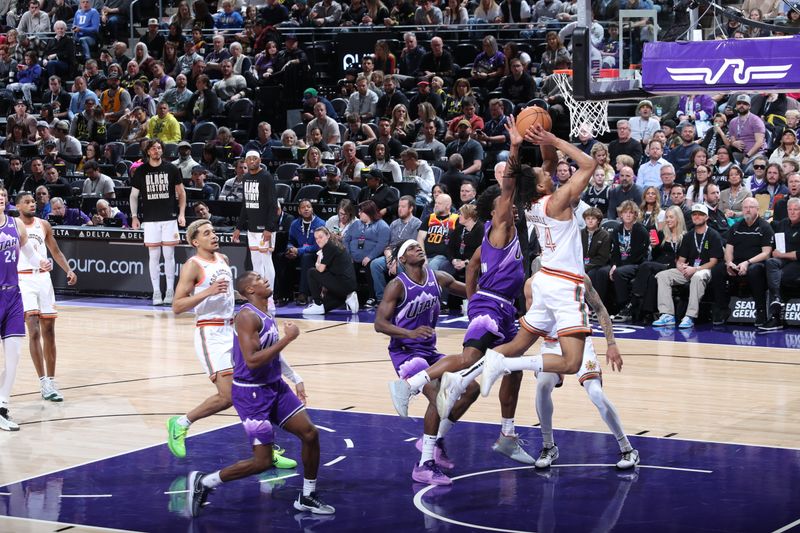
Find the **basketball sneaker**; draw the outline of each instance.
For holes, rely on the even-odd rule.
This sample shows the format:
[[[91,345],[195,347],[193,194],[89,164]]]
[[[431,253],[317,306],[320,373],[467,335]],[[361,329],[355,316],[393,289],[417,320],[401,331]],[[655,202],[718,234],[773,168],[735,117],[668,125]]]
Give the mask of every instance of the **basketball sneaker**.
[[[318,315],[325,315],[325,309],[323,305],[314,303],[312,303],[302,310],[303,316]]]
[[[493,383],[502,376],[509,373],[506,371],[504,363],[504,356],[495,350],[487,349],[484,359],[484,364],[481,381],[481,395],[487,397],[491,390]]]
[[[444,444],[444,438],[442,437],[436,440],[434,451],[434,460],[441,468],[449,470],[453,469],[455,465],[454,461],[448,457]],[[422,452],[423,442],[422,437],[416,441],[416,449],[420,452]]]
[[[492,450],[504,455],[515,461],[525,464],[535,464],[536,461],[522,448],[523,441],[516,435],[505,435],[501,434],[492,446]]]
[[[42,384],[42,394],[45,399],[54,402],[63,402],[63,397],[57,387],[54,378],[47,378],[47,390],[48,394],[45,397],[45,386],[46,385]]]
[[[557,447],[554,443],[554,445],[550,447],[543,447],[538,458],[535,462],[536,468],[549,468],[554,461],[559,458],[559,452]]]
[[[48,401],[52,398],[54,394],[51,383],[49,378],[42,378],[40,381],[40,385],[41,395],[43,399]]]
[[[411,388],[405,380],[401,379],[390,382],[389,386],[392,402],[397,412],[401,417],[406,418],[408,417],[408,406],[412,395]]]
[[[347,296],[346,301],[346,306],[349,311],[353,314],[357,314],[359,310],[359,302],[357,292],[354,291]]]
[[[416,463],[412,471],[412,479],[417,482],[432,485],[452,485],[452,480],[444,474],[434,460],[429,460],[424,462],[422,466],[417,465]]]
[[[296,500],[294,501],[293,506],[297,511],[308,511],[314,514],[327,515],[334,514],[335,508],[325,503],[318,497],[316,491],[307,496],[303,496],[301,491]]]
[[[446,372],[441,377],[440,387],[436,399],[436,405],[439,416],[443,420],[448,417],[454,405],[464,392],[463,385],[463,380],[461,375],[456,373]]]
[[[636,449],[633,449],[625,452],[621,452],[621,459],[617,462],[616,467],[621,470],[626,470],[634,467],[639,464],[640,460],[639,453]]]
[[[665,313],[660,316],[660,318],[653,322],[651,326],[658,327],[674,327],[676,323],[674,315],[669,314]]]
[[[189,475],[187,485],[190,491],[191,516],[197,517],[201,509],[205,505],[208,495],[213,489],[206,487],[202,484],[202,480],[205,474],[198,471],[192,471]]]
[[[290,458],[283,457],[285,450],[278,445],[273,443],[273,466],[278,469],[292,469],[297,466],[297,462]]]
[[[170,305],[173,303],[174,295],[174,290],[172,289],[167,289],[166,293],[163,300],[163,304],[166,305]]]
[[[685,315],[679,324],[678,323],[678,328],[681,329],[689,329],[694,327],[694,321],[692,317],[686,316]]]
[[[152,305],[154,306],[158,306],[163,305],[164,301],[162,295],[162,294],[159,289],[159,291],[155,291],[153,292],[152,301]]]
[[[178,424],[179,416],[174,416],[167,421],[168,439],[167,443],[170,450],[176,458],[185,458],[186,454],[185,439],[188,432],[188,428]]]
[[[9,431],[19,431],[20,426],[12,420],[9,411],[7,407],[0,407],[0,430]]]

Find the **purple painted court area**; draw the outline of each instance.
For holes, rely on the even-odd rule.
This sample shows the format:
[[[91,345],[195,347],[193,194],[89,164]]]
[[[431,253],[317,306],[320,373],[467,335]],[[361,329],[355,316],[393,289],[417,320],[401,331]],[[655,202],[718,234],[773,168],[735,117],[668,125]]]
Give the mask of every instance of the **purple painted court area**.
[[[555,431],[561,457],[550,471],[536,471],[489,451],[499,429],[494,424],[458,423],[448,436],[449,451],[456,464],[453,487],[426,487],[410,480],[411,465],[418,457],[413,441],[421,432],[421,422],[383,415],[313,410],[310,415],[320,428],[322,458],[318,489],[337,510],[334,516],[320,518],[294,511],[291,504],[303,482],[297,472],[272,470],[261,476],[225,484],[209,496],[210,503],[195,520],[186,517],[185,474],[194,469],[209,471],[249,456],[247,440],[239,424],[188,438],[188,459],[176,460],[163,444],[0,488],[0,511],[11,516],[141,531],[367,531],[466,531],[480,529],[493,531],[770,532],[800,521],[796,487],[800,484],[800,450],[695,442],[674,439],[633,437],[631,442],[641,451],[642,463],[635,471],[619,472],[612,465],[617,459],[615,442],[610,435],[585,432]],[[299,442],[282,431],[277,436],[288,457],[299,458]],[[533,453],[541,444],[537,428],[517,428]]]
[[[625,324],[615,324],[615,335],[622,339],[631,338],[642,340],[657,340],[773,348],[800,349],[800,328],[790,328],[775,332],[759,333],[754,326],[734,325],[714,327],[709,324],[701,324],[689,330],[682,330],[675,328],[657,328]],[[66,307],[72,306],[148,310],[157,310],[165,313],[170,311],[169,306],[153,307],[147,299],[80,297],[59,297],[59,305]],[[348,321],[372,323],[375,317],[375,310],[362,310],[356,315],[351,315],[347,310],[336,310],[325,315],[315,316],[314,320]],[[466,329],[469,321],[457,311],[450,314],[443,314],[439,321],[439,327]],[[302,307],[293,304],[277,309],[277,318],[303,319]],[[593,323],[595,336],[602,337],[602,333],[597,323]]]

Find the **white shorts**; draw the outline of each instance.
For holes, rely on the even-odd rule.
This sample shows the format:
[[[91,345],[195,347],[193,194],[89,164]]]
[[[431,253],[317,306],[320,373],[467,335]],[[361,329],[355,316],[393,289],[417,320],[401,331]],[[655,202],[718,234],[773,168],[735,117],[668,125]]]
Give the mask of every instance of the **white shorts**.
[[[234,332],[232,320],[210,320],[208,321],[199,321],[195,331],[195,348],[198,359],[213,383],[219,375],[229,375],[233,373],[232,351],[234,339]],[[200,325],[205,323],[209,325]]]
[[[26,315],[37,315],[41,318],[55,318],[57,315],[56,303],[53,285],[49,273],[20,273],[19,278],[19,285],[23,303],[23,308]]]
[[[600,379],[602,384],[602,370],[595,351],[591,337],[586,337],[585,342],[581,367],[576,375],[580,384],[589,379]],[[562,356],[561,346],[557,339],[546,338],[542,344],[540,351],[540,355],[548,354]],[[559,375],[559,387],[563,382],[563,375]]]
[[[144,245],[149,246],[169,245],[179,243],[180,239],[177,220],[167,220],[169,221],[146,222],[141,223],[144,231]]]
[[[247,237],[249,250],[254,251],[258,251],[264,253],[268,253],[272,249],[274,249],[275,243],[275,234],[274,232],[270,242],[263,242],[263,232],[253,232],[247,231]]]
[[[543,268],[532,277],[532,304],[525,316],[520,319],[520,326],[532,333],[545,337],[555,332],[560,336],[581,333],[592,334],[584,298],[585,290],[583,279],[568,273],[553,271]]]

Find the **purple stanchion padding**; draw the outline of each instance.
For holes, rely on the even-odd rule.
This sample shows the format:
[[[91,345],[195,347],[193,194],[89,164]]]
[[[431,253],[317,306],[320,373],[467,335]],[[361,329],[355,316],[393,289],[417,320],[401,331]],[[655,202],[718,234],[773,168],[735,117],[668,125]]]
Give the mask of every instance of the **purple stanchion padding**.
[[[645,43],[642,65],[642,82],[644,90],[654,93],[688,94],[741,92],[752,93],[761,91],[776,92],[786,92],[800,86],[800,36],[771,39],[736,39],[701,41]]]

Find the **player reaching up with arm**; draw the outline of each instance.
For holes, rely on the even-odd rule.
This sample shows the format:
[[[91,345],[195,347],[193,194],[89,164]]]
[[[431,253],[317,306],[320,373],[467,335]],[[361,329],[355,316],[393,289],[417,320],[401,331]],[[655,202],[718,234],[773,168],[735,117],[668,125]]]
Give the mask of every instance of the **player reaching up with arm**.
[[[291,322],[284,323],[284,336],[280,339],[276,323],[268,312],[268,299],[272,292],[268,281],[255,272],[247,272],[237,279],[237,291],[248,300],[236,316],[232,361],[234,366],[232,401],[240,417],[253,449],[252,457],[207,475],[196,471],[189,473],[188,484],[191,491],[191,514],[196,517],[211,491],[221,484],[262,472],[271,467],[273,459],[274,426],[280,427],[298,437],[302,442],[302,454],[304,470],[304,479],[302,491],[292,505],[296,510],[326,515],[334,514],[335,509],[321,500],[315,489],[320,459],[320,451],[318,431],[310,419],[302,402],[281,378],[281,352],[300,335],[300,330]]]

